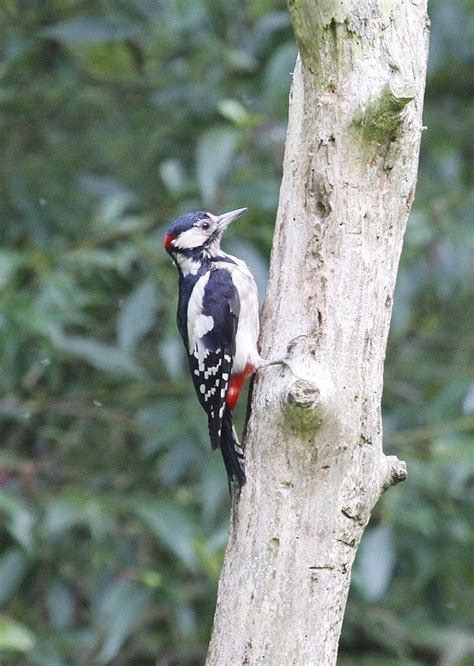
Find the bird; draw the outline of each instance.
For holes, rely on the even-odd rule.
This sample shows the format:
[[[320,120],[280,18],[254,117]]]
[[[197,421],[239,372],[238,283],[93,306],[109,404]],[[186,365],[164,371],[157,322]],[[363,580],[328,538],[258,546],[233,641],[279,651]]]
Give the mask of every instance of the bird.
[[[235,483],[240,489],[246,482],[244,450],[238,439],[232,416],[242,389],[247,379],[258,369],[262,362],[257,346],[259,331],[259,307],[256,283],[245,262],[221,250],[222,236],[228,226],[246,212],[248,208],[241,208],[219,215],[201,211],[189,212],[177,218],[167,229],[164,236],[164,247],[178,270],[177,326],[185,347],[192,379],[198,400],[207,414],[209,435],[212,449],[220,448],[230,485]]]

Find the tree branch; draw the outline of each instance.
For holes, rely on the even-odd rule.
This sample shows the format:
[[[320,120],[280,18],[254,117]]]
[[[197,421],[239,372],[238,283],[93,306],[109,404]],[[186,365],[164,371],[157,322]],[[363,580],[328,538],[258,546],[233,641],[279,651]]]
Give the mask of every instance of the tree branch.
[[[383,455],[381,413],[383,366],[397,269],[406,222],[414,194],[421,132],[421,115],[427,56],[427,29],[426,2],[355,0],[293,0],[289,5],[300,52],[293,78],[284,168],[261,337],[262,356],[280,359],[292,340],[291,367],[261,372],[255,382],[247,434],[247,483],[235,505],[229,543],[219,585],[218,600],[207,665],[236,664],[334,664],[354,556],[373,507],[384,490],[406,477],[405,463]]]

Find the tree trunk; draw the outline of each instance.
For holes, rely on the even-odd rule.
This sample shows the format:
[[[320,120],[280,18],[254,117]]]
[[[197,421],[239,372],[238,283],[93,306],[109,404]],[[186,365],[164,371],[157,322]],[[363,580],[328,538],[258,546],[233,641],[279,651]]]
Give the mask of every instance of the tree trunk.
[[[395,281],[405,226],[414,195],[420,139],[428,37],[427,0],[290,0],[289,4],[300,53],[293,76],[284,169],[261,337],[262,356],[273,359],[286,356],[288,343],[291,368],[274,366],[260,372],[254,387],[247,437],[247,483],[234,503],[231,530],[221,578],[207,666],[268,665],[324,666],[335,664],[353,560],[373,506],[385,489],[406,477],[404,463],[382,452],[381,402],[384,360]]]

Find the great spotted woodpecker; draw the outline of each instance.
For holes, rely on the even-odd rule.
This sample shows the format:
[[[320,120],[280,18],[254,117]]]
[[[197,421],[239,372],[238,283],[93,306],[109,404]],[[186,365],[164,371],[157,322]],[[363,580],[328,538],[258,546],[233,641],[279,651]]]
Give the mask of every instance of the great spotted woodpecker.
[[[220,246],[222,235],[230,223],[240,217],[247,209],[243,208],[217,216],[207,212],[191,212],[180,217],[169,226],[164,237],[164,246],[178,269],[179,285],[177,324],[187,352],[192,378],[198,399],[207,414],[211,445],[213,449],[220,447],[229,479],[241,486],[245,483],[244,453],[233,425],[232,414],[245,381],[259,366],[262,360],[256,347],[259,330],[259,314],[256,284],[246,264],[241,260],[224,252]]]

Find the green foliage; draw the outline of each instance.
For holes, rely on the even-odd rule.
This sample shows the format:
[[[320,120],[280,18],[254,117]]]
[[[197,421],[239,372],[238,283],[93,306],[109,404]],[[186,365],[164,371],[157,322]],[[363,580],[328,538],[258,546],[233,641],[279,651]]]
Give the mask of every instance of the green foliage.
[[[0,662],[51,666],[71,664],[202,664],[209,635],[230,510],[222,460],[209,450],[205,420],[193,394],[175,324],[176,276],[162,248],[162,232],[168,222],[184,211],[205,207],[217,212],[248,205],[250,211],[229,233],[226,246],[248,260],[263,288],[279,186],[290,75],[296,51],[284,3],[277,0],[231,3],[189,0],[162,3],[151,0],[27,2],[8,0],[0,7],[2,61],[0,69],[0,208],[2,217],[0,259],[0,421]],[[469,663],[472,563],[468,558],[472,481],[469,453],[474,411],[469,239],[471,207],[472,107],[468,97],[467,3],[451,7],[432,1],[433,35],[421,172],[398,285],[386,377],[385,408],[386,447],[409,461],[409,481],[383,498],[359,553],[342,641],[341,663],[411,666],[445,658],[446,663]],[[446,660],[460,644],[459,661]]]

